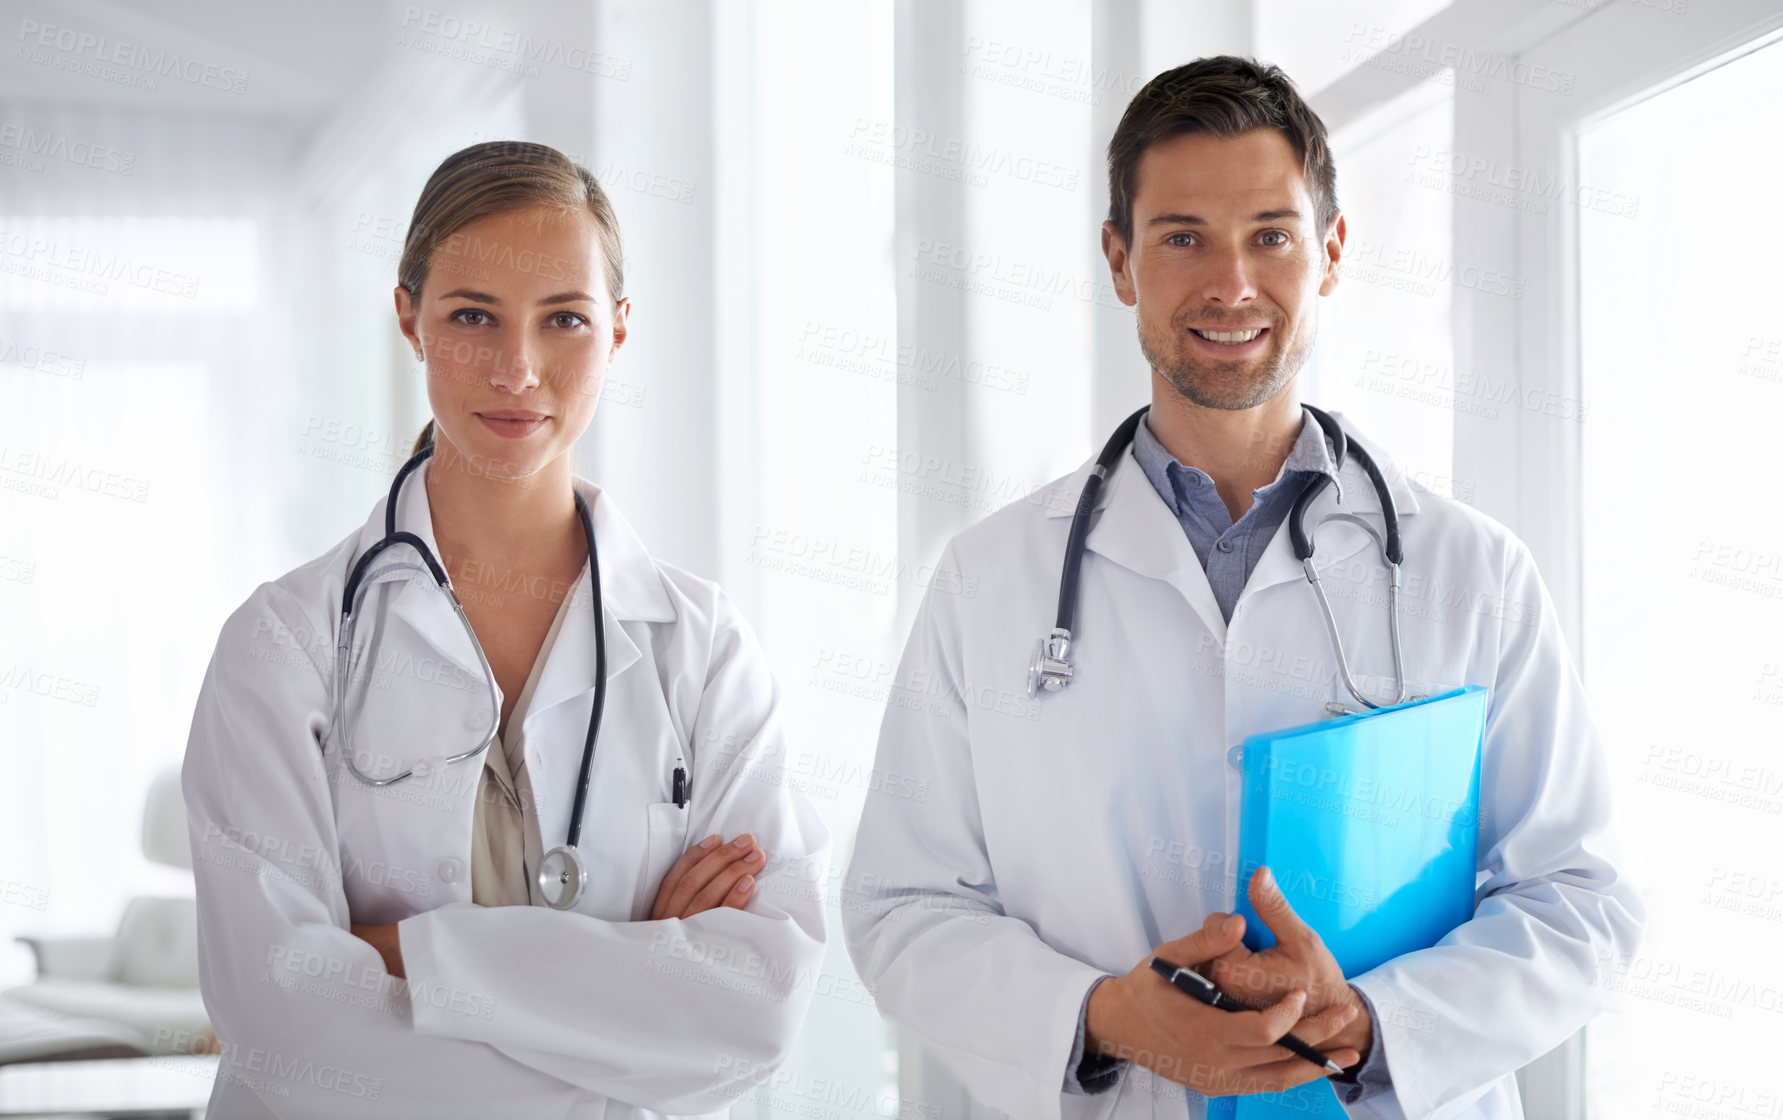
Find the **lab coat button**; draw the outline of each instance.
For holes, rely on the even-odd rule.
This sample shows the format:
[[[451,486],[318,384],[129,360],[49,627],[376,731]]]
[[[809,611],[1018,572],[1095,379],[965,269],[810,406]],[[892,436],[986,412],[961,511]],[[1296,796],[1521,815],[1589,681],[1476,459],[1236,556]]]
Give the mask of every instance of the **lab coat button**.
[[[432,760],[424,758],[413,762],[410,767],[412,777],[419,779],[424,779],[430,776],[432,772]]]
[[[453,857],[439,860],[436,866],[436,877],[442,882],[448,884],[454,884],[460,879],[462,868],[461,863]]]
[[[466,721],[468,726],[473,730],[480,731],[486,731],[490,724],[490,715],[488,711],[478,707],[469,714]]]
[[[1228,765],[1234,769],[1241,769],[1243,757],[1243,744],[1241,743],[1232,747],[1227,753],[1226,758]]]

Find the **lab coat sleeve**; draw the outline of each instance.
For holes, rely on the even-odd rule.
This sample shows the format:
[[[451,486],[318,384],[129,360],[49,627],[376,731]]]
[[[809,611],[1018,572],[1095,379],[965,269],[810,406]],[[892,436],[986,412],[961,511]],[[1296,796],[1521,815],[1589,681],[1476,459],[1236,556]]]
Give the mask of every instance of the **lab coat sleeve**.
[[[1439,1117],[1455,1115],[1496,1081],[1563,1042],[1597,1013],[1606,997],[1600,978],[1607,963],[1634,952],[1646,909],[1623,867],[1612,831],[1608,768],[1580,679],[1570,662],[1552,604],[1525,545],[1509,540],[1502,599],[1490,605],[1501,623],[1482,753],[1480,867],[1488,876],[1476,891],[1476,915],[1429,948],[1402,956],[1351,980],[1374,1004],[1394,1091],[1347,1108],[1353,1117]]]
[[[374,1118],[402,1114],[480,1120],[490,1115],[491,1100],[521,1102],[537,1114],[563,1113],[578,1093],[482,1044],[416,1035],[411,1025],[406,987],[387,976],[376,949],[350,933],[332,798],[319,747],[328,722],[322,672],[332,639],[277,585],[265,585],[226,621],[199,691],[182,772],[195,879],[202,997],[223,1050],[218,1071],[238,1113],[249,1111],[242,1097],[251,1092],[278,1117]]]
[[[984,839],[959,666],[961,647],[945,591],[932,588],[919,609],[881,727],[875,771],[886,778],[867,798],[844,886],[843,922],[850,956],[882,1012],[919,1037],[979,1100],[1016,1117],[1056,1117],[1061,1112],[1064,1082],[1086,993],[1106,972],[1047,946],[1028,923],[1003,911]],[[942,570],[960,570],[949,554],[938,564]]]
[[[732,1104],[787,1059],[813,995],[825,938],[822,898],[829,857],[829,834],[804,796],[788,785],[778,687],[754,636],[721,594],[711,625],[712,658],[691,729],[693,752],[689,839],[753,833],[769,857],[746,909],[718,908],[684,919],[618,923],[536,907],[485,908],[456,903],[399,922],[403,956],[411,983],[441,983],[477,993],[495,1005],[489,1020],[416,1001],[417,1031],[486,1042],[526,1065],[634,1105],[673,1114],[713,1111]],[[676,625],[696,625],[690,606]],[[521,959],[538,962],[537,968],[516,968]]]

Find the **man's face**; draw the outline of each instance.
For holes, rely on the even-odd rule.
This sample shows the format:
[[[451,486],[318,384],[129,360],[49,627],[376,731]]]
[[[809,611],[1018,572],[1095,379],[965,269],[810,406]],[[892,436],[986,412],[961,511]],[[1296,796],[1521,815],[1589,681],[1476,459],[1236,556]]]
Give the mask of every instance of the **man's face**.
[[[1275,129],[1259,129],[1230,138],[1184,133],[1146,148],[1137,167],[1132,243],[1125,245],[1112,224],[1104,223],[1103,245],[1121,301],[1137,306],[1140,347],[1153,369],[1188,400],[1202,407],[1233,410],[1254,408],[1268,400],[1293,379],[1305,361],[1316,335],[1316,297],[1334,289],[1345,231],[1341,215],[1328,234],[1316,228],[1312,200],[1292,145]]]

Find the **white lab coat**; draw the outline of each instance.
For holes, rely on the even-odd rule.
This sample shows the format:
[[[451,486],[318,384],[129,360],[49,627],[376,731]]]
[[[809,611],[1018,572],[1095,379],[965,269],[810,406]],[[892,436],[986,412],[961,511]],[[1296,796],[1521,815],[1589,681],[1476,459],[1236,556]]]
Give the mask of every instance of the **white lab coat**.
[[[778,689],[751,630],[716,585],[651,559],[608,495],[578,478],[596,529],[603,589],[608,688],[580,844],[590,867],[587,893],[572,913],[536,906],[481,908],[470,902],[471,823],[483,755],[377,790],[336,769],[330,694],[344,583],[353,559],[383,535],[383,500],[359,530],[320,558],[258,588],[224,625],[198,699],[183,771],[197,882],[202,992],[225,1051],[210,1116],[631,1118],[728,1112],[728,1106],[786,1058],[805,1014],[822,957],[829,835],[805,798],[779,775],[786,753]],[[564,842],[594,689],[594,629],[585,569],[578,596],[544,665],[523,729],[545,848]],[[468,673],[397,599],[381,635],[378,662],[411,704],[414,733],[399,741],[353,740],[363,766],[382,776],[394,760],[461,752],[478,742],[461,728],[434,728],[427,687]],[[750,831],[770,856],[748,905],[662,921],[644,920],[666,871],[691,841]],[[397,923],[408,983],[387,977],[375,949],[349,932],[349,922]],[[404,484],[397,523],[435,547],[423,472]],[[692,795],[685,809],[670,800],[676,758],[685,759]],[[510,584],[480,592],[525,594]],[[377,625],[361,619],[356,642]]]
[[[980,1099],[1016,1117],[1202,1117],[1206,1100],[1131,1063],[1118,1087],[1091,1097],[1060,1092],[1083,998],[1097,976],[1124,974],[1159,944],[1195,931],[1208,913],[1235,908],[1241,779],[1236,748],[1248,735],[1321,719],[1326,701],[1348,701],[1313,594],[1292,551],[1286,522],[1268,543],[1227,625],[1189,541],[1128,450],[1105,485],[1083,563],[1072,651],[1077,677],[1065,690],[1029,700],[1024,684],[1035,641],[1052,628],[1070,516],[1091,464],[960,534],[948,544],[909,640],[878,743],[877,768],[902,780],[868,797],[846,881],[844,927],[851,956],[884,1013],[920,1037]],[[1353,1117],[1521,1117],[1513,1071],[1563,1041],[1599,1009],[1598,965],[1632,951],[1645,910],[1621,869],[1611,835],[1605,761],[1551,604],[1525,547],[1503,527],[1464,505],[1411,486],[1364,437],[1391,480],[1406,556],[1402,627],[1406,671],[1415,693],[1473,684],[1491,688],[1481,776],[1482,820],[1475,917],[1431,949],[1409,954],[1352,980],[1375,1004],[1395,1092],[1347,1109]],[[1374,697],[1390,691],[1392,672],[1380,552],[1360,527],[1334,521],[1316,533],[1316,557],[1359,684]],[[1339,507],[1381,527],[1379,499],[1353,458],[1342,471],[1342,506],[1330,486],[1309,508],[1308,526]]]

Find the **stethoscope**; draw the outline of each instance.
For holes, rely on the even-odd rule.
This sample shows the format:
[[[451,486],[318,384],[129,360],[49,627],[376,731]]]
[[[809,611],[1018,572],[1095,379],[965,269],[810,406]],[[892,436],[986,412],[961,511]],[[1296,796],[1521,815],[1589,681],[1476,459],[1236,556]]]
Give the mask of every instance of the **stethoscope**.
[[[1385,706],[1366,698],[1353,680],[1334,614],[1313,563],[1314,543],[1304,524],[1305,510],[1332,479],[1322,473],[1308,482],[1297,497],[1288,522],[1294,553],[1317,597],[1345,687],[1358,702],[1371,709],[1401,703],[1407,697],[1400,646],[1399,611],[1400,568],[1403,559],[1396,506],[1378,465],[1361,445],[1348,441],[1339,422],[1322,410],[1303,403],[1302,408],[1320,425],[1331,447],[1337,469],[1342,469],[1347,453],[1352,453],[1369,477],[1379,499],[1386,530],[1385,538],[1355,513],[1332,513],[1320,521],[1344,520],[1362,527],[1380,548],[1389,572],[1388,605],[1396,696]],[[1033,698],[1042,690],[1055,693],[1071,682],[1075,670],[1069,658],[1077,584],[1093,510],[1103,483],[1132,440],[1148,408],[1141,408],[1123,421],[1106,444],[1085,481],[1072,518],[1061,578],[1056,623],[1050,634],[1037,642],[1029,668],[1028,695]],[[1340,715],[1345,709],[1333,703],[1326,708]]]
[[[380,574],[396,571],[426,572],[447,597],[475,652],[486,680],[491,711],[489,735],[474,749],[439,760],[442,766],[481,755],[499,737],[500,701],[493,671],[445,571],[426,543],[414,534],[395,530],[395,514],[402,484],[436,449],[431,441],[401,467],[390,490],[386,506],[384,537],[358,558],[346,582],[337,651],[334,714],[346,767],[361,781],[376,788],[391,785],[415,775],[414,766],[390,778],[372,778],[354,762],[344,705],[350,673],[349,656],[364,576],[371,561],[394,544],[406,544],[415,550],[423,563],[397,563],[382,569]],[[595,535],[590,510],[579,492],[573,498],[587,541],[595,626],[596,676],[593,706],[586,733],[566,842],[545,852],[535,879],[542,898],[555,910],[573,908],[587,889],[588,868],[578,846],[596,742],[604,708],[607,675],[602,593]],[[678,807],[685,807],[688,798],[686,770],[678,763],[673,776],[673,800]]]

